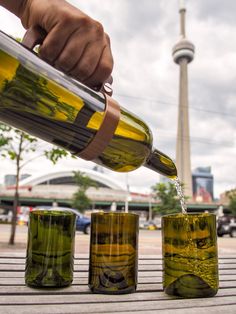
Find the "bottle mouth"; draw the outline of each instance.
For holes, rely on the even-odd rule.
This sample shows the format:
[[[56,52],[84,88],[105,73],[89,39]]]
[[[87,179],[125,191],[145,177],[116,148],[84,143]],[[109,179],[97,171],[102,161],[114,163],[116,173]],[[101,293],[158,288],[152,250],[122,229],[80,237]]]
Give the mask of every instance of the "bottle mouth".
[[[145,166],[150,169],[163,175],[169,178],[173,179],[177,178],[177,169],[175,164],[170,157],[169,157],[160,151],[156,149],[154,149],[149,156],[146,162]]]

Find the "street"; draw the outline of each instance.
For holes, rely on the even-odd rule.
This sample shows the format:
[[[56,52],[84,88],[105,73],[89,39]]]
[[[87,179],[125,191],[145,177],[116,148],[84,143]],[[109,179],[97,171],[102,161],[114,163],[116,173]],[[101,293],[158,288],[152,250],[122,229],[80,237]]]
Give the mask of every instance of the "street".
[[[27,226],[17,226],[15,241],[15,246],[9,246],[8,242],[10,234],[10,225],[0,224],[0,252],[8,252],[12,251],[17,252],[26,252],[27,234]],[[161,255],[161,230],[154,231],[144,230],[140,230],[139,237],[139,255]],[[228,236],[218,238],[219,255],[236,254],[236,238],[231,238]],[[89,254],[89,236],[84,234],[80,232],[76,232],[75,253],[80,254]]]

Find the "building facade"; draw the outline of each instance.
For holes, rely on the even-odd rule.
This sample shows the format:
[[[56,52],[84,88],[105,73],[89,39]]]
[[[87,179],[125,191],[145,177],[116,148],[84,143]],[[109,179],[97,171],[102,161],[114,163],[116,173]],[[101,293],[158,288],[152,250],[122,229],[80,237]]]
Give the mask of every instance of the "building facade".
[[[41,205],[50,206],[53,204],[57,204],[57,206],[71,206],[73,194],[77,191],[78,188],[75,183],[73,171],[59,171],[55,172],[51,172],[38,175],[33,175],[22,180],[20,180],[19,191],[20,202],[21,206],[28,206],[33,207]],[[91,209],[102,209],[109,210],[114,207],[118,210],[124,210],[128,203],[129,210],[136,211],[149,211],[150,206],[154,206],[157,201],[149,194],[136,193],[129,191],[120,184],[101,172],[85,169],[80,169],[80,171],[93,180],[97,182],[98,188],[90,187],[86,193],[91,201]],[[15,189],[15,185],[6,185],[0,188],[0,206],[12,206]]]
[[[208,203],[212,202],[214,199],[214,192],[213,194],[214,188],[214,178],[212,173],[211,172],[211,167],[199,167],[194,170],[192,174],[193,188],[193,200],[197,202],[201,202]]]

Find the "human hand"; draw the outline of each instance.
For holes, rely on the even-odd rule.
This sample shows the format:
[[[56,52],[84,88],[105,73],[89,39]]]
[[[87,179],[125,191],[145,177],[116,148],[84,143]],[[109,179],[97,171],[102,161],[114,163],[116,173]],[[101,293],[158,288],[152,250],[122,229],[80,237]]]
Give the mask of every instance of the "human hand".
[[[104,31],[102,25],[88,16],[78,9],[63,0],[27,0],[24,8],[20,17],[24,27],[31,30],[31,35],[35,36],[35,41],[39,40],[43,41],[40,47],[39,52],[40,57],[60,70],[89,86],[93,88],[100,86],[106,82],[112,71],[113,65],[113,60],[110,45],[110,41],[108,36]],[[39,29],[44,30],[43,36]]]

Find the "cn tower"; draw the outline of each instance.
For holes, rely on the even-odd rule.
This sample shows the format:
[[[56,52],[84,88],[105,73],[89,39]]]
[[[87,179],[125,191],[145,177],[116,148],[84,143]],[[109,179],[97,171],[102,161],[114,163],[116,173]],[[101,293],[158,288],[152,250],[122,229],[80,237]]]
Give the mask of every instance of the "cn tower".
[[[173,53],[172,53],[174,62],[178,64],[180,68],[179,98],[178,117],[178,125],[176,147],[176,164],[179,178],[180,182],[184,184],[184,194],[192,199],[192,185],[191,162],[190,142],[189,127],[188,100],[188,64],[193,60],[194,56],[194,46],[190,41],[186,39],[185,24],[185,19],[186,9],[183,0],[180,3],[179,14],[180,12],[180,39],[173,48]]]

